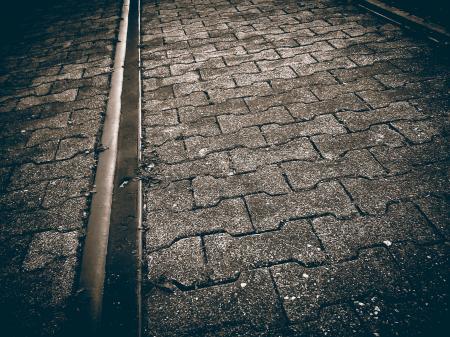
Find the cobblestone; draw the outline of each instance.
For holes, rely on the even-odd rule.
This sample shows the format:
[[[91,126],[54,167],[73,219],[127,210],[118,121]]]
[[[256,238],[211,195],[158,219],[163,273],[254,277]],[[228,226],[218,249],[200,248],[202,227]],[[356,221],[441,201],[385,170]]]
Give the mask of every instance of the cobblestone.
[[[200,177],[195,178],[192,183],[196,205],[201,206],[211,205],[217,203],[220,199],[234,197],[261,192],[273,195],[287,193],[289,189],[284,180],[278,168],[268,166],[251,173],[231,176],[226,178]]]
[[[119,20],[120,5],[108,0],[96,0],[88,3],[67,1],[63,3],[47,2],[32,5],[35,19],[23,20],[23,33],[18,41],[2,43],[0,55],[1,74],[5,76],[0,92],[0,135],[1,141],[0,158],[1,186],[0,191],[1,239],[4,244],[1,249],[0,285],[3,290],[0,300],[2,308],[9,308],[2,320],[3,330],[18,336],[56,336],[66,335],[77,293],[76,287],[87,213],[93,185],[96,161],[95,153],[108,93],[113,52]]]
[[[392,205],[385,214],[373,217],[361,217],[350,220],[338,220],[330,216],[329,217],[317,218],[312,222],[318,236],[333,260],[337,260],[347,259],[356,256],[361,249],[377,245],[382,245],[386,242],[392,242],[413,241],[419,243],[424,243],[436,241],[438,237],[419,212],[411,203]]]
[[[271,196],[263,194],[252,195],[245,198],[248,204],[255,228],[259,231],[278,229],[280,222],[296,218],[303,218],[328,213],[332,213],[339,217],[348,216],[354,213],[355,210],[347,196],[339,184],[333,182],[320,184],[314,190],[279,196]]]
[[[423,169],[413,171],[403,175],[370,180],[362,178],[350,179],[344,179],[343,182],[358,205],[365,211],[369,213],[378,214],[385,211],[386,205],[390,202],[420,197],[434,192],[439,193],[445,193],[448,189],[448,184],[447,175],[444,168],[440,167],[424,167]],[[369,190],[371,191],[370,196],[365,192]]]
[[[169,336],[176,332],[183,333],[189,335],[195,334],[198,330],[207,327],[216,327],[227,323],[247,324],[262,328],[266,325],[274,325],[281,318],[276,294],[268,270],[259,270],[242,274],[238,281],[228,284],[186,292],[177,292],[170,297],[161,290],[155,289],[149,297],[151,312],[150,310],[147,330],[162,336]],[[265,294],[264,300],[259,295],[261,291]],[[196,310],[190,310],[195,305]],[[172,312],[178,312],[175,317]]]
[[[190,236],[225,231],[231,234],[240,234],[252,232],[253,229],[244,204],[242,200],[238,199],[222,200],[217,207],[174,213],[170,211],[164,211],[154,212],[152,221],[146,224],[149,228],[146,241],[148,250],[154,250],[171,244],[174,240]]]
[[[326,266],[309,269],[293,263],[272,267],[273,274],[289,320],[295,322],[315,317],[319,308],[324,305],[334,303],[347,298],[357,298],[365,294],[376,294],[383,293],[394,297],[405,296],[405,290],[409,290],[410,286],[398,270],[394,262],[385,249],[375,248],[361,252],[358,259],[331,266]],[[340,287],[345,283],[346,287]]]
[[[366,131],[336,135],[320,135],[312,137],[312,140],[316,145],[323,156],[330,159],[339,157],[351,150],[369,148],[377,146],[386,145],[389,147],[394,147],[403,145],[404,143],[402,136],[385,125],[380,126],[374,126]]]
[[[145,241],[144,316],[146,336],[339,336],[398,335],[419,336],[445,325],[444,315],[448,312],[448,271],[444,271],[448,255],[448,91],[449,61],[430,43],[346,1],[330,0],[291,2],[207,0],[203,3],[188,1],[165,1],[157,4],[148,0],[142,2],[143,101],[149,105],[144,109],[143,174],[146,237]],[[48,90],[44,85],[26,94],[33,97]],[[11,96],[0,104],[13,106],[19,102]],[[23,142],[21,135],[9,133],[9,141]]]
[[[294,189],[302,189],[311,188],[323,180],[334,179],[342,177],[363,177],[368,179],[372,179],[383,174],[384,170],[367,150],[357,150],[349,152],[341,158],[334,160],[325,160],[312,162],[302,161],[296,161],[285,163],[281,165],[284,172],[287,176],[289,182]]]
[[[324,261],[324,254],[317,238],[313,232],[309,223],[304,220],[287,222],[279,231],[263,233],[256,235],[234,238],[227,234],[223,234],[209,235],[205,237],[205,247],[209,262],[208,265],[212,270],[211,278],[214,280],[224,280],[232,278],[239,275],[239,271],[261,267],[288,261],[295,261],[308,265],[320,263]],[[286,246],[293,249],[286,250]]]

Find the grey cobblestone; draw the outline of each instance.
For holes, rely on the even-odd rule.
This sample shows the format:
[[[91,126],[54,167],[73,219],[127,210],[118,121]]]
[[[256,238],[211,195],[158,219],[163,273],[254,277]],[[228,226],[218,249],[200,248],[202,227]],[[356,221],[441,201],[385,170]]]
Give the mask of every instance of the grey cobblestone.
[[[347,176],[362,177],[369,179],[379,176],[385,173],[383,169],[367,150],[357,150],[349,152],[341,158],[334,160],[325,160],[312,162],[302,161],[295,161],[281,164],[283,170],[286,174],[291,186],[295,189],[302,189],[311,188],[323,180],[334,179]]]
[[[415,198],[435,192],[444,192],[448,190],[448,182],[446,169],[439,167],[430,167],[414,171],[403,175],[369,180],[363,178],[351,179],[344,179],[343,182],[356,202],[364,211],[375,214],[384,213],[386,207],[388,203],[405,199]],[[369,190],[371,191],[370,196],[365,192]]]
[[[237,172],[250,171],[264,165],[293,160],[314,160],[318,158],[318,155],[311,143],[307,138],[303,137],[291,141],[284,144],[262,148],[254,149],[241,148],[232,150],[230,153],[233,165]]]
[[[333,260],[341,260],[356,256],[359,252],[363,248],[386,243],[389,245],[393,242],[400,242],[409,240],[419,243],[423,243],[432,242],[439,239],[433,230],[412,204],[408,203],[404,204],[392,205],[386,213],[379,216],[371,217],[361,217],[350,220],[338,220],[330,216],[329,217],[317,218],[312,222],[318,236]]]
[[[221,231],[225,231],[231,234],[240,234],[252,232],[253,228],[245,208],[243,201],[239,199],[232,199],[222,201],[215,207],[176,213],[169,211],[161,211],[153,213],[152,221],[147,224],[149,228],[146,240],[148,250],[154,250],[169,245],[175,240],[185,237],[211,233]]]
[[[25,22],[20,40],[2,43],[0,55],[1,73],[6,74],[0,92],[0,139],[0,171],[2,175],[0,192],[1,240],[5,242],[1,250],[0,285],[4,291],[0,297],[1,307],[9,309],[2,323],[4,331],[19,336],[47,336],[66,335],[66,324],[73,318],[69,310],[75,303],[76,287],[89,200],[94,189],[95,151],[108,94],[113,53],[121,5],[109,0],[96,0],[88,3],[74,2],[33,4],[35,19]]]
[[[205,237],[205,243],[206,253],[209,261],[208,265],[212,270],[211,278],[215,280],[229,279],[238,275],[240,271],[269,265],[286,261],[296,261],[300,263],[308,264],[321,263],[324,259],[324,254],[317,238],[312,231],[309,223],[304,220],[287,222],[279,231],[263,233],[256,235],[234,238],[227,234],[209,235]],[[287,251],[286,246],[292,248]]]
[[[215,204],[222,198],[227,198],[262,192],[272,195],[287,193],[289,189],[284,180],[279,169],[275,167],[268,166],[255,171],[257,172],[231,176],[226,178],[200,177],[195,178],[192,183],[196,205],[201,206],[205,206]]]
[[[269,144],[275,144],[282,143],[295,138],[320,134],[336,135],[345,133],[346,131],[342,125],[341,126],[333,115],[321,115],[310,121],[296,123],[285,125],[276,125],[276,124],[264,126],[262,127],[262,131]]]
[[[319,308],[328,303],[336,302],[345,298],[354,298],[369,293],[386,293],[392,296],[404,296],[405,290],[410,289],[409,285],[399,272],[394,262],[385,249],[375,248],[360,253],[359,259],[338,264],[309,269],[293,263],[272,267],[274,278],[282,298],[284,307],[290,321],[299,321],[315,317]],[[345,288],[340,285],[347,284]],[[309,303],[305,307],[304,303]]]
[[[292,117],[287,110],[283,107],[274,107],[258,113],[247,114],[243,115],[224,115],[217,118],[222,131],[225,133],[235,132],[243,128],[257,125],[272,124],[270,123],[284,124],[289,123],[294,121]]]
[[[346,1],[333,0],[293,2],[247,1],[165,1],[158,4],[145,0],[142,5],[143,101],[150,105],[144,110],[145,134],[143,154],[147,272],[145,280],[146,336],[338,336],[399,335],[418,336],[443,324],[448,309],[446,260],[448,233],[448,172],[448,63],[432,45]],[[49,89],[44,86],[28,91],[29,97]],[[11,96],[0,104],[14,106],[18,102]],[[9,141],[23,141],[20,135],[9,133]]]
[[[245,198],[248,204],[255,228],[259,231],[272,230],[278,228],[281,222],[296,218],[301,218],[328,213],[332,213],[339,217],[348,216],[356,212],[341,186],[335,182],[319,184],[315,190],[299,192],[280,196],[271,196],[264,194],[260,194],[249,196]]]
[[[169,336],[177,332],[192,335],[196,330],[207,327],[216,327],[228,323],[248,324],[262,328],[265,324],[274,325],[280,319],[279,308],[276,295],[268,270],[259,270],[250,272],[241,275],[238,281],[228,284],[186,292],[177,292],[170,297],[162,291],[155,289],[149,297],[151,302],[149,315],[148,330],[160,336]],[[261,291],[265,294],[264,299],[258,296]],[[191,310],[192,306],[197,307],[195,311]],[[174,317],[173,312],[178,312]]]
[[[335,136],[326,134],[312,137],[312,141],[316,144],[323,156],[330,159],[339,157],[351,150],[361,149],[366,148],[384,145],[391,147],[400,146],[404,144],[402,136],[385,125],[380,126],[374,126],[366,131],[345,134],[335,135]]]

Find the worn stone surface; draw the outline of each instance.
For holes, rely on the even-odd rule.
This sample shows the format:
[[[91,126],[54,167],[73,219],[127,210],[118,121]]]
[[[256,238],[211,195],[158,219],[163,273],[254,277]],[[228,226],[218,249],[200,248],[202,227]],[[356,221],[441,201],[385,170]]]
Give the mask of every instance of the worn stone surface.
[[[445,325],[444,315],[448,312],[448,271],[443,267],[448,256],[448,113],[450,108],[448,91],[449,63],[437,48],[349,2],[337,0],[275,1],[265,0],[147,1],[142,2],[143,119],[144,123],[143,175],[145,210],[145,336],[422,336]],[[43,132],[35,134],[36,144],[53,141]],[[43,161],[55,151],[50,143],[39,159]]]
[[[96,149],[109,89],[111,68],[121,6],[118,2],[107,0],[37,2],[25,10],[32,18],[22,19],[21,36],[13,42],[4,41],[0,47],[0,160],[0,231],[1,249],[0,286],[2,290],[0,298],[2,332],[9,336],[63,336],[69,334],[70,320],[74,318],[77,281],[81,259],[81,252],[91,195],[95,190],[93,184],[96,162]]]

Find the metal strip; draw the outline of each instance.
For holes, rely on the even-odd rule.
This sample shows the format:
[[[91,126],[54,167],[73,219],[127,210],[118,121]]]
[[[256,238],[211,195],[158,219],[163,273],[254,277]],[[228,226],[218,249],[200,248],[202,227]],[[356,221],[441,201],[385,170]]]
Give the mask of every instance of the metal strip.
[[[139,336],[141,331],[141,313],[140,297],[142,249],[141,226],[142,205],[141,196],[141,182],[139,178],[140,149],[141,133],[140,129],[141,111],[140,65],[139,0],[131,0],[130,3],[126,53],[124,67],[123,89],[121,99],[121,116],[119,134],[117,163],[112,206],[108,250],[106,265],[102,320],[102,334],[106,336]]]
[[[88,223],[86,239],[84,245],[80,277],[80,286],[86,298],[87,304],[87,309],[91,326],[90,329],[94,331],[98,329],[102,310],[103,290],[105,271],[105,264],[108,244],[114,177],[117,158],[117,149],[121,107],[121,98],[126,46],[126,40],[128,28],[129,0],[124,0],[118,37],[118,41],[116,45],[115,57],[108,102],[106,111],[106,115],[101,140],[101,144],[104,149],[99,155],[96,177],[95,178],[96,192],[93,196]]]
[[[421,18],[402,10],[386,4],[378,0],[357,0],[357,1],[361,7],[383,17],[396,22],[400,22],[403,26],[408,26],[405,28],[414,28],[414,30],[434,39],[433,41],[441,42],[445,45],[449,44],[450,38],[450,33],[445,28],[433,23],[426,22]]]

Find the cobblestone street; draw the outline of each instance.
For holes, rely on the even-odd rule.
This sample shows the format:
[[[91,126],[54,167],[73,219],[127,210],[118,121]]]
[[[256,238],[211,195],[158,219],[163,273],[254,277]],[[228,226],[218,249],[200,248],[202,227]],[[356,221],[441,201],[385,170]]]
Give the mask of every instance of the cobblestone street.
[[[143,190],[143,257],[142,296],[143,336],[382,336],[445,336],[449,328],[449,155],[450,63],[445,49],[358,6],[356,1],[336,0],[160,0],[141,0],[140,37],[142,96],[142,158],[139,175]],[[2,44],[0,52],[0,321],[6,336],[81,336],[73,329],[80,314],[80,267],[95,183],[98,155],[108,149],[100,142],[110,86],[123,1],[105,0],[80,1],[66,0],[38,13],[40,19],[26,26],[21,41]]]
[[[448,315],[448,226],[446,193],[448,189],[448,84],[450,67],[436,57],[437,51],[424,41],[408,37],[401,29],[343,1],[162,1],[156,7],[152,1],[144,1],[142,12],[143,112],[145,140],[144,159],[149,178],[145,184],[147,284],[146,288],[147,336],[418,336],[437,336],[436,326]]]
[[[108,95],[113,52],[121,5],[111,0],[97,0],[87,3],[74,0],[56,4],[46,11],[39,12],[40,20],[25,27],[23,39],[18,43],[2,46],[0,84],[0,178],[0,286],[2,290],[0,300],[2,336],[51,336],[61,331],[62,325],[71,317],[73,298],[76,290],[81,248],[86,222],[95,171],[97,142]]]

